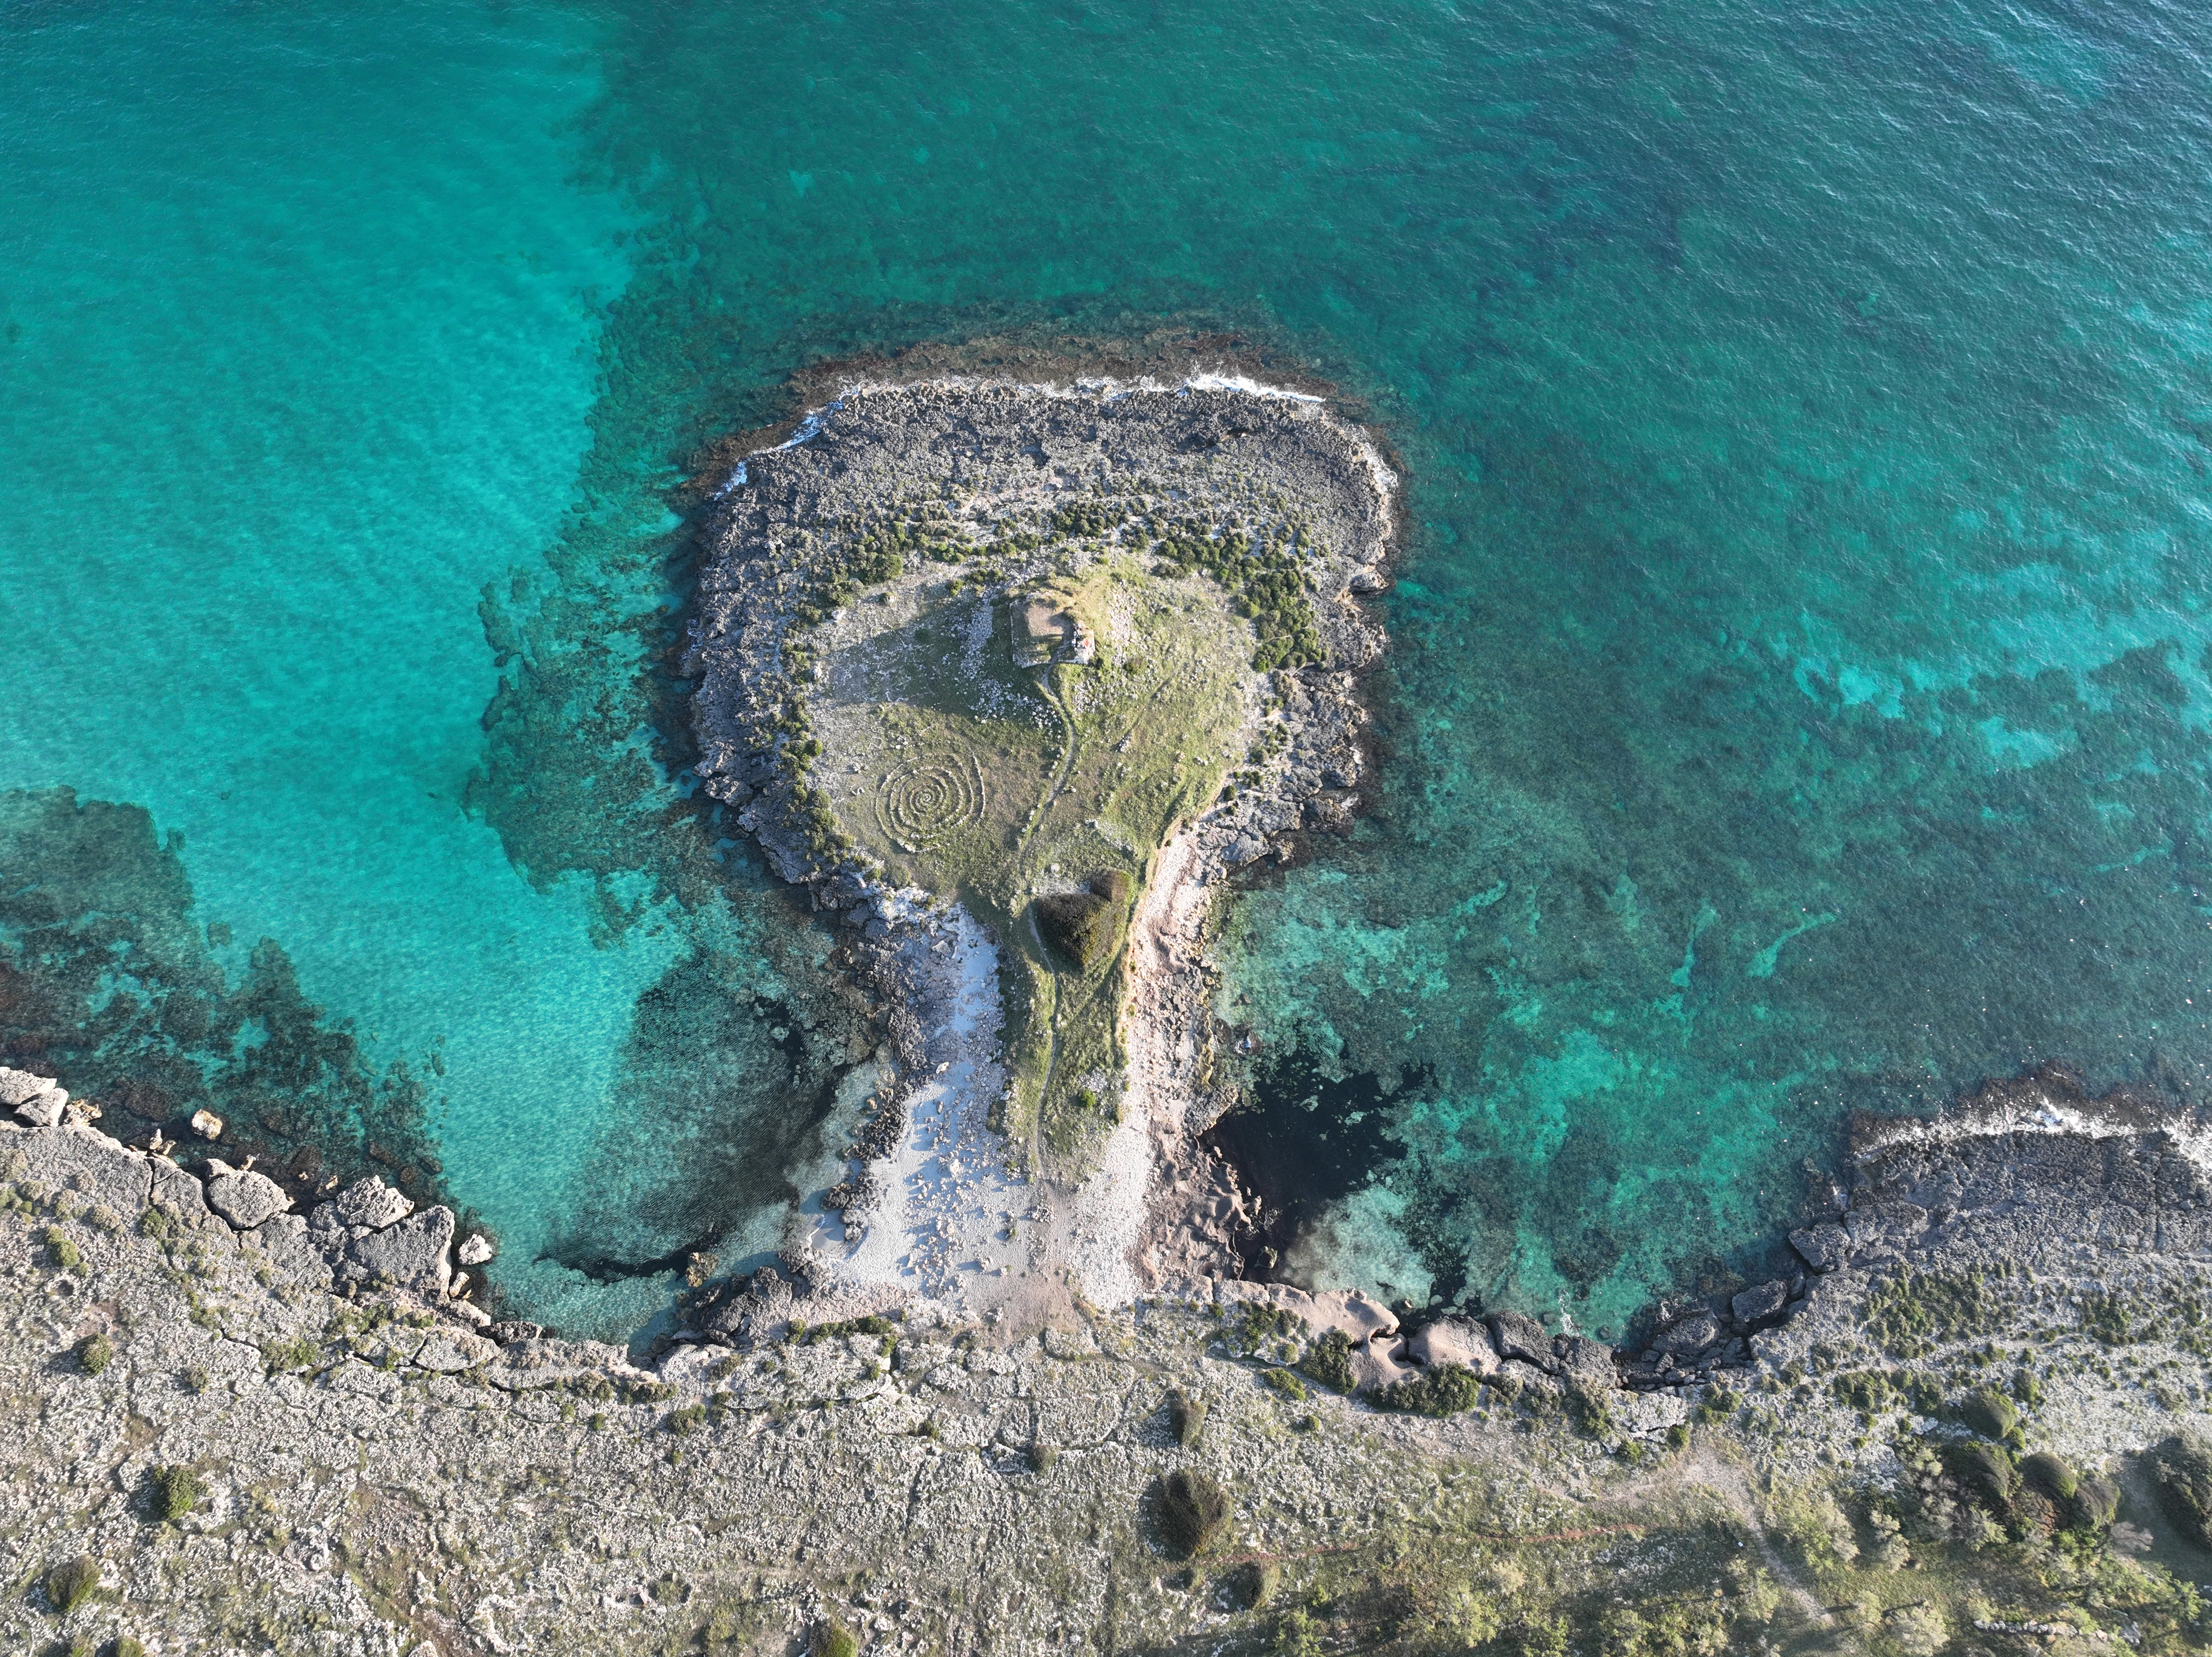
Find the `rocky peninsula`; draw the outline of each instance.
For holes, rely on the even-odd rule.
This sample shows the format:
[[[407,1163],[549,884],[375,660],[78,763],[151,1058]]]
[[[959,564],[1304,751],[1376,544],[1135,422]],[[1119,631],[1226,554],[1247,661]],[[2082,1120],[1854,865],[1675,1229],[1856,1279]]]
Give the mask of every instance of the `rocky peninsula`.
[[[1053,387],[962,379],[849,384],[778,443],[738,459],[714,484],[689,652],[701,784],[842,934],[838,962],[877,998],[886,1037],[874,1086],[852,1126],[852,1165],[783,1252],[860,1310],[920,1291],[975,1306],[1030,1296],[1057,1273],[1098,1303],[1229,1269],[1237,1193],[1196,1140],[1226,1105],[1205,945],[1229,874],[1286,849],[1284,835],[1348,826],[1364,770],[1357,681],[1381,659],[1383,635],[1365,600],[1387,587],[1397,483],[1370,440],[1305,394],[1206,378]]]
[[[1364,1298],[1235,1284],[1044,1319],[957,1319],[927,1300],[858,1320],[821,1321],[805,1281],[763,1285],[747,1322],[671,1344],[655,1361],[484,1319],[454,1275],[453,1217],[369,1180],[295,1214],[271,1181],[212,1159],[194,1170],[106,1138],[42,1079],[2,1072],[18,1113],[0,1129],[0,1356],[9,1402],[0,1514],[13,1563],[0,1635],[22,1652],[375,1654],[1108,1651],[1562,1653],[2184,1651],[2212,1636],[2196,1582],[2212,1566],[2205,1358],[2212,1350],[2212,1196],[2195,1124],[2044,1074],[1990,1090],[1933,1126],[1869,1126],[1838,1211],[1797,1233],[1791,1275],[1658,1311],[1645,1338],[1620,1352],[1507,1314],[1407,1326]]]

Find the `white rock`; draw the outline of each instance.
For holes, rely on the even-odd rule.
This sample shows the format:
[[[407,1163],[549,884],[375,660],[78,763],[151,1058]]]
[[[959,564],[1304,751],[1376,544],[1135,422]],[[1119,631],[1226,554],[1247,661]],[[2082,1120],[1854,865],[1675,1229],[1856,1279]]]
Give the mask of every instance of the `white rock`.
[[[490,1242],[479,1234],[471,1234],[459,1244],[456,1251],[456,1258],[462,1266],[477,1266],[489,1261],[495,1257],[495,1249]]]
[[[68,1096],[52,1079],[24,1071],[0,1066],[0,1106],[16,1108],[47,1094],[57,1094],[64,1103]]]
[[[223,1119],[204,1108],[195,1112],[189,1123],[192,1131],[201,1138],[210,1140],[217,1139],[224,1130],[225,1123]]]
[[[257,1171],[232,1169],[218,1160],[210,1161],[210,1174],[206,1184],[206,1199],[210,1207],[234,1226],[245,1230],[255,1228],[291,1206],[289,1199],[276,1182]]]
[[[62,1121],[65,1108],[62,1096],[58,1091],[36,1096],[16,1106],[15,1114],[30,1126],[40,1127],[54,1127]]]
[[[346,1226],[380,1229],[406,1217],[414,1210],[414,1202],[398,1191],[386,1186],[380,1178],[374,1176],[349,1187],[334,1199],[337,1216]]]
[[[1447,1316],[1430,1324],[1415,1333],[1407,1343],[1408,1354],[1415,1362],[1426,1366],[1457,1363],[1480,1375],[1487,1375],[1496,1369],[1499,1359],[1487,1328],[1470,1319]]]

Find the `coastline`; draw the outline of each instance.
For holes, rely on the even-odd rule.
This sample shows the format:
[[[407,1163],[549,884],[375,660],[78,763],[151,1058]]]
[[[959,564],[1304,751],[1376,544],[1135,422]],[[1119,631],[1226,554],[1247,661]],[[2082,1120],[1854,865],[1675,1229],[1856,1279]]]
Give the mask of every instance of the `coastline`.
[[[0,1601],[0,1631],[27,1649],[46,1638],[404,1657],[532,1652],[781,1651],[836,1626],[886,1653],[1180,1648],[1185,1640],[1254,1653],[1305,1636],[1359,1648],[1522,1650],[1547,1628],[1580,1650],[1696,1604],[1711,1648],[1905,1650],[1998,1634],[2179,1653],[2208,1632],[2187,1580],[2212,1575],[2212,1541],[2162,1483],[2212,1426],[2212,1181],[2189,1150],[2193,1118],[2091,1132],[1936,1125],[1867,1147],[1847,1205],[1799,1235],[1803,1279],[1779,1304],[1668,1308],[1642,1352],[1619,1352],[1506,1314],[1413,1330],[1363,1296],[1230,1284],[1111,1310],[1061,1306],[1026,1330],[915,1299],[884,1317],[830,1326],[805,1292],[724,1344],[679,1342],[641,1366],[617,1349],[490,1325],[454,1295],[453,1218],[368,1181],[301,1216],[250,1169],[198,1176],[78,1124],[0,1121],[0,1364],[23,1392],[0,1495],[21,1591]],[[1220,1514],[1191,1532],[1174,1517],[1176,1489],[1219,1492]]]

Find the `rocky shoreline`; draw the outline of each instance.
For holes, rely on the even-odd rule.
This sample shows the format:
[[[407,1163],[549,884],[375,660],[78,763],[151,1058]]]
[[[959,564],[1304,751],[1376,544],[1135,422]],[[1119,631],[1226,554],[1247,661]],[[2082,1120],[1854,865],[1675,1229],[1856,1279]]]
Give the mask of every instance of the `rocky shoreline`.
[[[2212,1575],[2192,1448],[2212,1423],[2212,1183],[2194,1150],[2197,1125],[2134,1098],[2093,1101],[2054,1071],[2003,1084],[1934,1125],[1867,1135],[1840,1211],[1798,1234],[1804,1281],[1776,1308],[1674,1307],[1633,1353],[1502,1315],[1407,1327],[1365,1297],[1235,1284],[1019,1325],[917,1300],[879,1316],[826,1324],[807,1282],[763,1284],[747,1321],[669,1345],[647,1366],[616,1349],[490,1324],[454,1291],[453,1222],[372,1180],[297,1214],[248,1168],[192,1173],[69,1120],[52,1089],[10,1071],[0,1082],[29,1095],[0,1130],[0,1351],[11,1425],[0,1499],[18,1590],[0,1603],[10,1649],[378,1653],[788,1651],[837,1627],[880,1651],[1391,1649],[1613,1650],[1628,1624],[1655,1628],[1695,1604],[1703,1649],[2026,1650],[2104,1641],[2178,1652],[2212,1636],[2190,1581]]]
[[[1289,851],[1285,835],[1348,828],[1367,768],[1357,682],[1381,659],[1382,633],[1359,601],[1387,586],[1396,483],[1370,443],[1310,396],[1202,378],[1176,385],[1091,381],[1064,388],[963,379],[848,385],[779,444],[735,460],[715,487],[689,652],[702,786],[840,931],[836,960],[879,1004],[889,1072],[854,1139],[851,1174],[828,1193],[824,1220],[794,1231],[785,1255],[817,1280],[842,1278],[854,1308],[916,1290],[997,1302],[1042,1268],[1068,1267],[1092,1302],[1122,1304],[1142,1289],[1234,1272],[1241,1211],[1232,1177],[1197,1141],[1229,1101],[1217,1078],[1206,933],[1213,898],[1237,869]],[[869,582],[927,580],[929,564],[1000,601],[1145,536],[1108,527],[1070,558],[1066,524],[1119,524],[1135,513],[1172,558],[1198,523],[1218,538],[1288,497],[1301,504],[1301,577],[1311,591],[1312,657],[1250,675],[1268,715],[1226,798],[1205,804],[1156,857],[1129,924],[1119,1122],[1078,1176],[1033,1184],[1037,1156],[995,1143],[1005,1071],[1002,960],[979,980],[978,923],[956,903],[898,883],[834,830],[808,713],[818,675],[815,655],[841,607],[881,598]],[[894,1270],[864,1240],[905,1223],[928,1156],[948,1145],[981,1182],[929,1182],[930,1255],[967,1254],[970,1272]],[[1021,1223],[1040,1247],[1006,1250],[1005,1229]],[[936,1125],[919,1150],[909,1128],[919,1113]]]

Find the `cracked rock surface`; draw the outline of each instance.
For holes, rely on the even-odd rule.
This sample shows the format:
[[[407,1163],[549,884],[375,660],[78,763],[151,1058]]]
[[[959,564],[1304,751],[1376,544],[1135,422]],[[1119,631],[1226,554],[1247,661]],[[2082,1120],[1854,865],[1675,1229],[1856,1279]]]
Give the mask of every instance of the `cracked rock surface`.
[[[1025,1329],[921,1314],[808,1327],[803,1282],[755,1305],[752,1350],[679,1343],[647,1369],[619,1349],[494,1325],[450,1296],[451,1215],[398,1212],[374,1191],[241,1227],[194,1175],[83,1128],[0,1126],[0,1517],[16,1587],[0,1600],[0,1646],[33,1651],[134,1637],[155,1653],[790,1653],[832,1617],[878,1651],[1263,1650],[1310,1633],[1327,1649],[1442,1650],[1452,1628],[1558,1625],[1593,1643],[1627,1603],[1655,1618],[1702,1605],[1698,1650],[1895,1649],[1911,1630],[2065,1627],[2104,1616],[2151,1652],[2193,1638],[2174,1572],[2203,1568],[2162,1519],[2146,1457],[2179,1430],[2206,1426],[2203,1356],[2212,1339],[2212,1191],[2186,1138],[2167,1126],[2077,1120],[2061,1132],[1988,1120],[1869,1150],[1843,1217],[1852,1254],[1805,1279],[1777,1321],[1723,1338],[1712,1384],[1668,1384],[1596,1343],[1517,1320],[1449,1319],[1412,1333],[1364,1297],[1243,1286]],[[2043,1539],[1990,1542],[1926,1446],[1963,1438],[1957,1401],[1986,1382],[1991,1348],[2035,1373],[2016,1411],[2023,1441],[2111,1484],[2118,1505],[2063,1558]],[[1156,1519],[1162,1478],[1179,1469],[1218,1483],[1229,1516],[1194,1560],[1172,1552]],[[1439,1418],[1381,1411],[1323,1382],[1334,1362],[1413,1407],[1450,1408]],[[56,1565],[88,1558],[100,1590],[64,1614],[42,1586]],[[198,1483],[189,1512],[158,1516],[155,1472],[184,1467]],[[1170,1390],[1206,1406],[1187,1443],[1171,1429]]]

